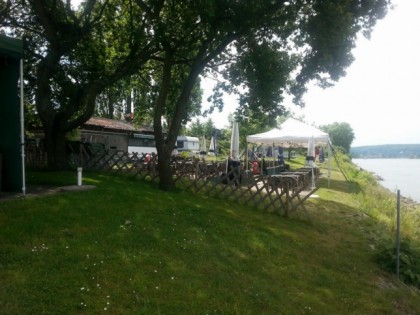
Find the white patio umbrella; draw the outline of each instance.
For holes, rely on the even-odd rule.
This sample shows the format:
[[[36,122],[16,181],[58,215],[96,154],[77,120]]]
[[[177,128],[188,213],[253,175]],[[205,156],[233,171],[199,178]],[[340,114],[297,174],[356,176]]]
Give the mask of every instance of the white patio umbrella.
[[[211,139],[209,149],[209,155],[210,155],[214,156],[215,154],[215,142],[214,137],[211,137]]]
[[[315,148],[313,135],[308,141],[308,146],[306,160],[308,164],[309,164],[311,168],[311,172],[312,188],[313,190],[315,187],[314,169],[315,153]]]
[[[308,141],[308,146],[306,159],[307,163],[311,165],[315,160],[315,150],[314,139],[312,136]]]
[[[235,121],[233,122],[231,139],[230,150],[230,158],[234,160],[239,160],[239,129],[238,122]]]
[[[205,135],[204,137],[203,135],[202,142],[200,150],[200,156],[204,159],[206,158],[207,150],[206,152],[207,148]]]
[[[235,180],[236,185],[239,182],[237,182],[239,175],[240,160],[239,159],[239,129],[238,122],[234,121],[233,123],[232,130],[230,148],[230,155],[227,161],[226,168],[226,172],[231,175],[229,175],[230,180]],[[235,179],[236,176],[236,181]]]

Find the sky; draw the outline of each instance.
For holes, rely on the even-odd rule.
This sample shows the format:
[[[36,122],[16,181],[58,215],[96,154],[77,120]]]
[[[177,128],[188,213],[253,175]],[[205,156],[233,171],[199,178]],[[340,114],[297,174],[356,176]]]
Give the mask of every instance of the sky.
[[[394,9],[389,12],[385,18],[377,22],[369,40],[360,35],[353,53],[355,60],[347,70],[347,74],[333,87],[326,89],[310,86],[308,92],[304,97],[306,105],[303,110],[293,105],[287,105],[298,117],[303,115],[306,122],[318,126],[330,124],[336,122],[348,122],[356,135],[352,146],[420,143],[420,20],[418,16],[420,9],[420,0],[394,0]],[[226,128],[228,124],[227,118],[229,113],[233,112],[237,105],[235,98],[228,96],[225,100],[225,110],[221,113],[216,113],[210,116],[217,128]],[[205,90],[203,107],[206,108],[206,98],[207,92]]]

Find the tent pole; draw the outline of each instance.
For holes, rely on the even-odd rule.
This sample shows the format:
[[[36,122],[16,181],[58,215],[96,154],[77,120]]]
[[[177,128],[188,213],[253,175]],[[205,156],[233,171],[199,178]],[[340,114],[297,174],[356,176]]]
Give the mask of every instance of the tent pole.
[[[24,85],[23,76],[23,59],[20,59],[20,109],[21,133],[21,152],[22,174],[22,192],[23,196],[26,196],[26,183],[25,164],[25,148],[24,127],[24,96],[23,83]]]
[[[330,182],[332,167],[332,145],[330,141],[328,141],[328,187],[330,187]]]

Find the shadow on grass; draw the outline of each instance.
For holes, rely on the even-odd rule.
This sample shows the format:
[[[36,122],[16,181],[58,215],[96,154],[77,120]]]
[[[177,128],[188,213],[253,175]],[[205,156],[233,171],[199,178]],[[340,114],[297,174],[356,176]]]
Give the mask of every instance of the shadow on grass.
[[[347,181],[330,179],[329,184],[328,186],[328,179],[325,178],[320,180],[318,184],[320,188],[324,188],[334,190],[339,192],[348,193],[358,193],[362,191],[362,190],[361,186],[357,183],[352,181]]]

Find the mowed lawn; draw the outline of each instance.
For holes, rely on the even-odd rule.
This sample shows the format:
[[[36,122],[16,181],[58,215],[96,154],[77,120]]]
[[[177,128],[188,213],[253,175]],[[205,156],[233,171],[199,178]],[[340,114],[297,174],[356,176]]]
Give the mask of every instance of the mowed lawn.
[[[97,186],[93,190],[78,192],[62,192],[51,195],[0,201],[0,314],[270,314],[420,314],[420,295],[418,291],[399,282],[393,275],[383,272],[375,262],[375,240],[386,228],[358,210],[354,194],[355,187],[336,174],[328,188],[324,178],[315,198],[311,198],[306,202],[307,214],[301,210],[287,219],[279,215],[259,211],[219,199],[209,198],[183,191],[161,192],[153,184],[119,176],[84,173],[84,183]],[[28,180],[31,184],[72,185],[76,183],[76,173],[29,173]]]

